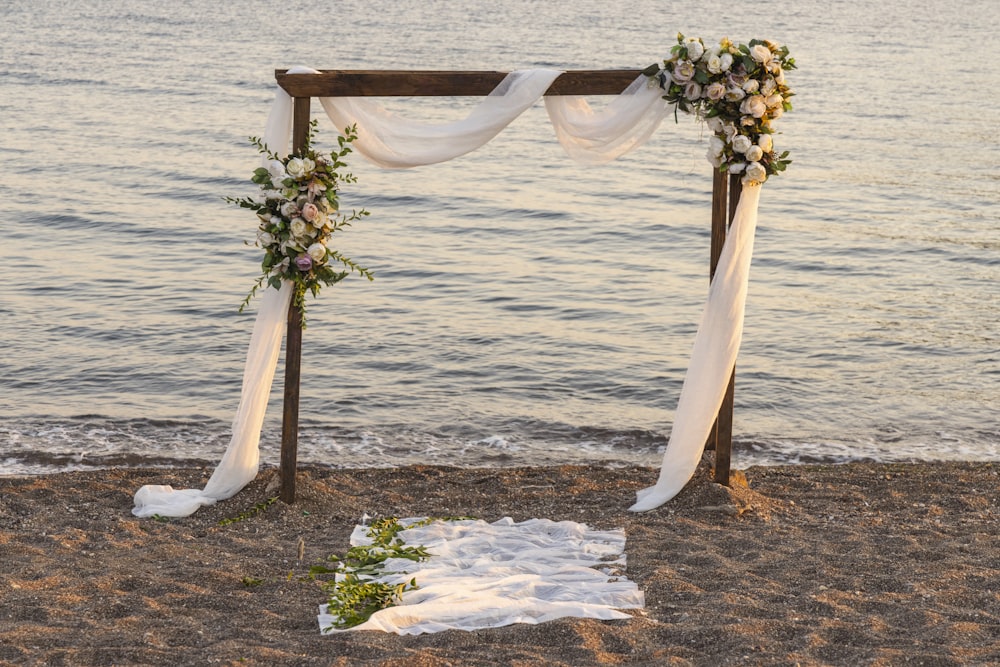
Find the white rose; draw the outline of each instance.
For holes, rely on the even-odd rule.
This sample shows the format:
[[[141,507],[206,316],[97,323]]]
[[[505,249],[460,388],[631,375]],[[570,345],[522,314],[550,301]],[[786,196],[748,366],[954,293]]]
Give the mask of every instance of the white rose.
[[[306,252],[316,263],[321,263],[326,258],[327,250],[326,246],[320,243],[314,243],[309,246]]]
[[[782,106],[784,101],[782,96],[779,94],[775,94],[768,96],[765,100],[766,106],[770,109]]]
[[[746,95],[744,91],[740,87],[736,86],[731,86],[727,88],[725,95],[726,100],[733,102],[741,101]]]
[[[770,95],[776,91],[777,85],[774,79],[770,78],[766,78],[762,85],[760,91],[764,96]]]
[[[746,168],[746,173],[742,180],[743,184],[758,184],[764,182],[767,177],[766,168],[758,162],[751,162]]]
[[[760,160],[763,156],[763,150],[757,145],[751,145],[745,153],[746,159],[751,162],[756,162]]]
[[[308,225],[302,218],[294,218],[290,224],[290,231],[294,237],[299,238],[306,236],[308,231]]]
[[[701,86],[696,82],[690,81],[685,85],[684,94],[687,99],[693,101],[700,99],[702,92]]]
[[[722,99],[726,92],[725,86],[719,82],[710,83],[705,90],[705,94],[708,99],[715,101]]]
[[[721,154],[713,152],[711,146],[706,153],[706,159],[715,167],[721,166],[723,160],[723,156]]]
[[[281,214],[286,218],[290,219],[294,217],[298,214],[299,210],[295,203],[291,202],[286,202],[280,206],[280,210]]]
[[[687,83],[692,78],[695,73],[695,67],[693,63],[688,60],[678,62],[671,75],[674,82],[682,85]]]
[[[716,136],[712,136],[709,140],[709,154],[721,155],[723,153],[725,146],[725,142],[721,138]]]
[[[728,171],[731,174],[738,174],[743,172],[746,167],[746,163],[742,162],[737,162],[739,163],[734,163],[729,166]]]
[[[316,165],[314,161],[308,157],[302,159],[303,169],[303,174],[308,175],[312,173],[315,169]]]
[[[759,63],[765,64],[770,62],[773,58],[773,54],[767,46],[762,44],[758,44],[750,48],[750,55],[753,60]]]
[[[268,189],[264,191],[264,195],[267,200],[273,200],[282,198],[282,193],[280,190]]]
[[[738,131],[735,125],[728,123],[723,123],[723,132],[725,136],[727,141],[732,142]]]
[[[289,161],[286,166],[287,173],[293,178],[298,179],[305,175],[305,166],[302,159],[297,157],[293,157]]]
[[[285,180],[288,176],[285,170],[285,168],[281,161],[277,160],[270,160],[267,165],[267,169],[269,173],[272,183],[280,183]]]
[[[696,39],[690,39],[687,45],[687,49],[688,57],[691,61],[696,62],[702,57],[705,51],[703,44]]]
[[[757,143],[764,153],[769,153],[773,150],[773,141],[771,135],[767,134],[762,134],[758,139]]]
[[[731,143],[733,150],[739,153],[745,153],[752,145],[750,138],[741,134],[734,137],[731,141]]]
[[[767,111],[767,107],[765,99],[762,95],[752,95],[744,100],[740,108],[741,113],[753,116],[755,118],[761,118]]]
[[[760,84],[758,80],[751,78],[743,83],[742,88],[746,93],[755,93],[759,90]]]
[[[718,134],[722,133],[723,129],[723,124],[722,120],[718,116],[707,118],[706,123],[708,127],[713,133]]]
[[[723,53],[720,57],[720,61],[721,71],[729,71],[733,63],[733,56],[728,53]]]
[[[721,59],[717,54],[708,56],[707,61],[707,68],[710,73],[714,74],[718,74],[722,72]]]
[[[274,244],[275,240],[274,236],[266,231],[261,230],[258,233],[257,240],[261,247],[266,247]]]

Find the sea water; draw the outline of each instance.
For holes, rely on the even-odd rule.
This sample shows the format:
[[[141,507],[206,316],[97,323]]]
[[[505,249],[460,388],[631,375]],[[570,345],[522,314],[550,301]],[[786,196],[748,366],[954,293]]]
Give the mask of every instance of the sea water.
[[[993,0],[781,1],[752,5],[710,2],[360,1],[265,2],[6,0],[0,7],[0,248],[0,472],[9,474],[119,465],[167,465],[217,461],[227,444],[255,309],[237,311],[259,268],[254,215],[226,204],[222,197],[249,195],[256,156],[246,137],[261,134],[275,88],[273,70],[298,65],[334,69],[638,69],[666,58],[678,32],[711,40],[765,38],[788,44],[800,68],[789,74],[796,109],[778,121],[778,148],[791,151],[792,166],[765,185],[736,388],[734,465],[857,460],[1000,460],[1000,336],[997,325],[1000,300],[1000,71],[988,61],[1000,10]],[[578,463],[657,464],[665,446],[707,286],[711,168],[704,158],[708,134],[692,117],[669,118],[644,147],[611,165],[584,168],[565,157],[539,104],[481,150],[449,163],[406,171],[383,171],[356,157],[350,165],[360,182],[341,193],[344,206],[371,210],[371,216],[336,237],[339,250],[375,271],[375,282],[351,278],[309,302],[303,354],[300,461],[337,466],[386,466],[420,463],[484,466]],[[386,100],[399,113],[440,122],[463,117],[474,98]],[[277,462],[281,395],[280,368],[261,443],[263,463]],[[334,146],[334,128],[322,117],[318,145]]]

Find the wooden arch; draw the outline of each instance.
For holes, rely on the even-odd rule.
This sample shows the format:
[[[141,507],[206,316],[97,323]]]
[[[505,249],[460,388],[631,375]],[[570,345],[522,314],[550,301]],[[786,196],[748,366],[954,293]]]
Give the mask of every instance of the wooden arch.
[[[304,148],[309,133],[312,97],[408,97],[431,96],[486,96],[507,76],[508,72],[488,71],[344,70],[323,70],[318,73],[292,74],[285,70],[275,70],[276,82],[294,99],[292,147],[294,153]],[[293,302],[289,308],[287,324],[280,472],[280,499],[293,504],[295,497],[302,333],[302,313]],[[641,74],[643,70],[578,70],[563,72],[549,87],[544,95],[618,95]],[[713,178],[709,280],[714,277],[729,226],[733,219],[742,187],[740,178],[715,170]],[[714,481],[728,486],[730,475],[735,369],[705,448],[715,450]]]

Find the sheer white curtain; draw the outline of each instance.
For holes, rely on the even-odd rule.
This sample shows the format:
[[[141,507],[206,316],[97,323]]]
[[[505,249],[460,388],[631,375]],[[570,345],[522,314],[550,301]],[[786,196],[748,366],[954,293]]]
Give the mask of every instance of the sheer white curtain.
[[[739,346],[760,187],[746,187],[709,294],[657,485],[641,492],[633,511],[653,509],[676,495],[694,473],[709,430],[721,403]],[[385,168],[408,168],[453,159],[485,144],[541,97],[560,72],[542,69],[513,72],[463,120],[435,126],[392,114],[371,101],[357,98],[321,98],[321,104],[338,130],[357,124],[356,152]],[[162,486],[145,486],[135,494],[135,515],[187,516],[201,506],[233,495],[256,475],[259,433],[283,333],[289,294],[287,286],[279,292],[269,289],[265,293],[248,353],[243,392],[229,448],[205,489],[178,491]],[[658,87],[648,85],[646,76],[641,76],[601,111],[595,111],[581,97],[553,96],[546,99],[546,108],[560,143],[574,159],[593,164],[610,161],[643,144],[663,120],[667,106]],[[276,153],[287,149],[291,131],[292,99],[279,87],[267,126],[264,142]],[[294,68],[290,73],[316,73],[310,68]]]

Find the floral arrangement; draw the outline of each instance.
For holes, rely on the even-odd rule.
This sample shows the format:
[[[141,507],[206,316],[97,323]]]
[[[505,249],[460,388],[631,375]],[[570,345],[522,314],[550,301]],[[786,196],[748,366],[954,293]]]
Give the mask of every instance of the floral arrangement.
[[[724,37],[717,46],[707,47],[700,38],[687,38],[678,33],[677,44],[671,48],[671,56],[661,66],[654,64],[643,72],[665,91],[664,99],[675,105],[675,118],[678,109],[694,113],[706,122],[713,133],[707,157],[720,171],[742,176],[741,183],[752,185],[763,183],[771,175],[782,172],[791,161],[787,159],[788,150],[779,154],[774,150],[772,122],[793,108],[789,100],[794,93],[786,84],[784,72],[795,69],[794,59],[789,57],[788,48],[767,40],[752,40],[747,44],[736,44]]]
[[[274,153],[257,137],[250,137],[250,141],[267,159],[266,165],[255,170],[251,180],[262,189],[259,197],[234,198],[226,197],[226,201],[256,212],[259,222],[255,245],[263,249],[262,273],[240,308],[245,308],[258,289],[265,284],[279,290],[283,281],[292,281],[295,287],[294,303],[305,316],[304,300],[306,291],[317,297],[321,286],[339,282],[354,272],[373,280],[371,272],[329,246],[331,235],[370,213],[363,209],[344,216],[339,210],[339,188],[342,183],[353,183],[357,180],[352,174],[342,171],[347,165],[341,160],[351,152],[350,144],[357,138],[356,127],[349,127],[338,139],[339,149],[329,154],[320,154],[311,147],[318,122],[312,120],[304,148],[300,152],[282,158]]]

